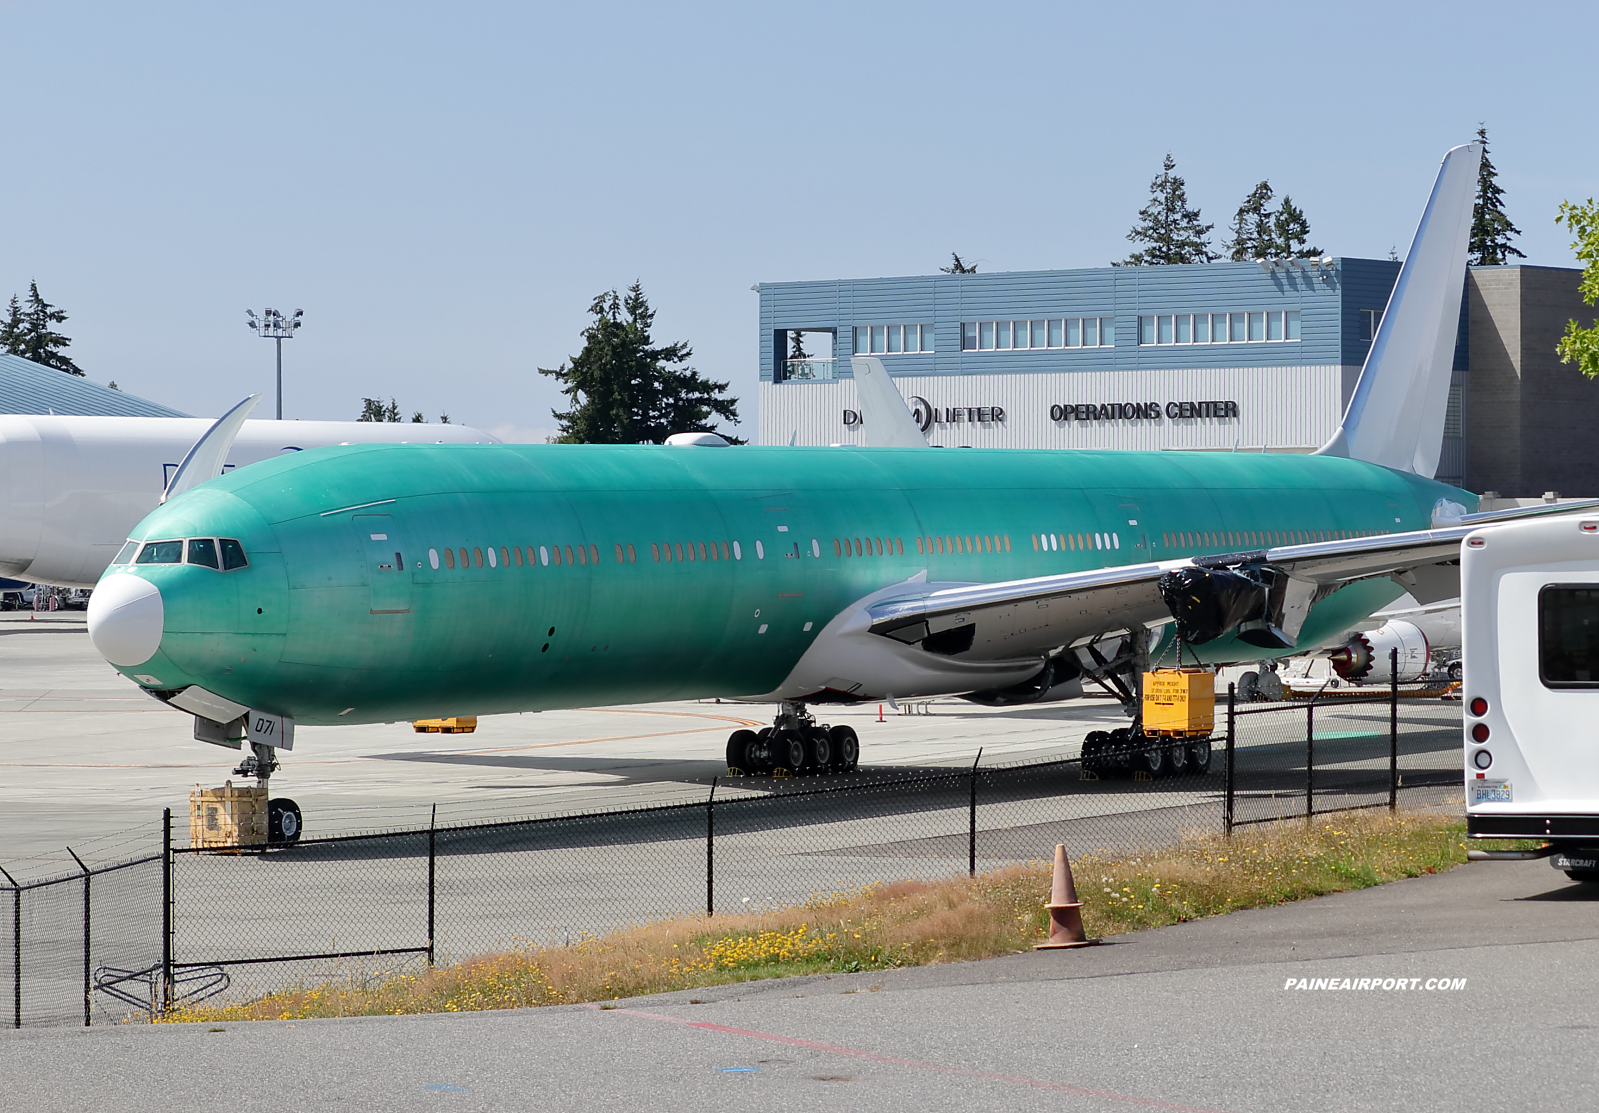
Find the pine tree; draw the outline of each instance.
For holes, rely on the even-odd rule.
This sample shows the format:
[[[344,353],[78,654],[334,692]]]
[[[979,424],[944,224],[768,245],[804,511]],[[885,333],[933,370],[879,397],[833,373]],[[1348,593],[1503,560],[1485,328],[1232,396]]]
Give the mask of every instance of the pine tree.
[[[392,398],[386,406],[380,399],[363,398],[363,410],[361,415],[357,420],[363,422],[399,422],[401,418],[397,402]]]
[[[1188,208],[1184,178],[1172,173],[1176,163],[1168,152],[1164,158],[1162,172],[1151,183],[1151,201],[1139,212],[1140,222],[1126,235],[1129,242],[1149,244],[1146,249],[1133,253],[1125,261],[1112,265],[1158,265],[1209,262],[1218,257],[1211,251],[1207,237],[1214,225],[1202,224],[1200,210]]]
[[[976,263],[969,264],[963,261],[957,253],[951,252],[952,261],[949,266],[939,268],[941,273],[952,274],[977,274],[978,267]]]
[[[1235,262],[1246,262],[1261,258],[1268,254],[1268,244],[1271,237],[1271,214],[1270,203],[1274,193],[1268,181],[1264,180],[1257,184],[1237,210],[1230,229],[1231,237],[1223,246],[1229,253],[1229,258]]]
[[[559,443],[660,443],[676,432],[717,431],[709,421],[714,414],[737,424],[737,400],[724,395],[729,383],[709,380],[686,365],[693,352],[685,341],[655,347],[650,331],[655,316],[638,281],[620,298],[615,290],[598,295],[589,307],[593,320],[582,334],[586,343],[579,354],[555,369],[538,368],[540,373],[559,380],[572,405],[568,412],[551,411],[560,428]]]
[[[1293,204],[1291,197],[1285,194],[1281,206],[1272,218],[1271,254],[1284,258],[1313,258],[1321,255],[1320,248],[1308,246],[1310,227],[1303,211]]]
[[[44,301],[33,280],[25,309],[14,294],[9,305],[7,319],[0,327],[0,347],[10,354],[80,377],[86,375],[63,350],[72,343],[68,337],[53,330],[52,326],[62,324],[67,318],[65,312]]]
[[[425,419],[423,415],[420,411],[415,411],[411,420],[412,423],[425,423]]]
[[[789,330],[790,345],[789,360],[806,360],[810,358],[804,347],[803,334],[801,330]]]
[[[1477,134],[1483,152],[1479,169],[1478,188],[1468,248],[1468,265],[1476,266],[1507,264],[1511,256],[1525,258],[1524,254],[1510,243],[1510,236],[1521,234],[1503,210],[1503,190],[1496,184],[1497,172],[1488,155],[1488,140],[1486,127],[1480,124]]]

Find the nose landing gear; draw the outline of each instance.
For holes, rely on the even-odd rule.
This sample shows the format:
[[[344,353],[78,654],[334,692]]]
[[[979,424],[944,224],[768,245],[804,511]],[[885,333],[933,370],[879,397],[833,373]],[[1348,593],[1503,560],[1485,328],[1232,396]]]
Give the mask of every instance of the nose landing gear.
[[[799,701],[782,702],[774,724],[759,731],[741,730],[733,732],[727,743],[727,762],[730,774],[781,773],[795,775],[851,772],[858,766],[859,740],[851,727],[818,724]]]
[[[302,830],[302,818],[300,808],[293,800],[285,798],[268,799],[268,839],[271,846],[292,846],[299,841]],[[275,747],[251,741],[250,752],[233,771],[234,775],[255,777],[259,788],[268,789],[270,777],[280,766],[275,756]]]

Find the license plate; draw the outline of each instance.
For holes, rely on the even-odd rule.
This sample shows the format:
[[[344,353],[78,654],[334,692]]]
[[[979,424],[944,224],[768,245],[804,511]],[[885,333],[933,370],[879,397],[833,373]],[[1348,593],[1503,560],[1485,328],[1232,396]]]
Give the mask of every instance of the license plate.
[[[1471,804],[1500,803],[1513,803],[1512,785],[1508,782],[1471,781]]]

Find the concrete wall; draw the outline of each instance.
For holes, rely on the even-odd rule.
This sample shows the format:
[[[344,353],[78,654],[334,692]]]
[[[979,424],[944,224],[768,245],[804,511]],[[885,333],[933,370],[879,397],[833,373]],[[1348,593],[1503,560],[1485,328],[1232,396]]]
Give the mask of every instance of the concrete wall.
[[[1599,382],[1587,380],[1571,365],[1561,363],[1554,349],[1570,318],[1590,325],[1599,315],[1577,295],[1581,272],[1575,269],[1522,266],[1471,268],[1467,276],[1470,365],[1466,403],[1467,487],[1478,492],[1495,491],[1506,497],[1535,497],[1551,490],[1570,497],[1599,493]]]

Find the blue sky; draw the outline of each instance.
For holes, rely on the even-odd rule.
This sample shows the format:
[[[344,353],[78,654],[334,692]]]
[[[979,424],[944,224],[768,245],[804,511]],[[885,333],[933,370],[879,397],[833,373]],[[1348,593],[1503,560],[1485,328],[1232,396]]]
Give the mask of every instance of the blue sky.
[[[699,370],[732,383],[750,426],[755,414],[757,281],[932,273],[955,249],[990,270],[1101,266],[1131,250],[1124,237],[1167,150],[1217,233],[1251,186],[1263,177],[1307,211],[1316,244],[1336,255],[1379,257],[1406,247],[1443,151],[1485,123],[1528,263],[1572,266],[1568,237],[1552,221],[1559,201],[1599,195],[1599,146],[1592,142],[1590,46],[1599,17],[1587,4],[814,4],[803,5],[21,4],[0,0],[0,86],[7,136],[0,159],[0,299],[38,279],[44,296],[68,310],[72,353],[94,378],[199,414],[215,414],[249,391],[271,389],[272,347],[246,330],[244,308],[305,309],[305,328],[285,349],[287,416],[353,419],[365,394],[519,438],[541,438],[560,395],[536,370],[575,353],[593,294],[641,279],[657,311],[657,338],[692,342]]]

